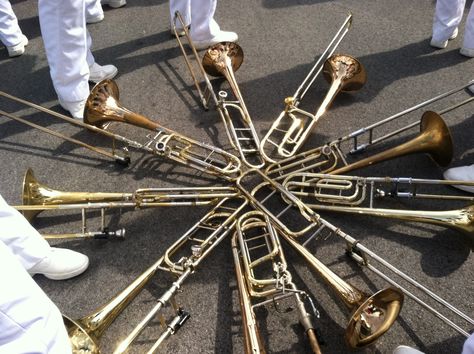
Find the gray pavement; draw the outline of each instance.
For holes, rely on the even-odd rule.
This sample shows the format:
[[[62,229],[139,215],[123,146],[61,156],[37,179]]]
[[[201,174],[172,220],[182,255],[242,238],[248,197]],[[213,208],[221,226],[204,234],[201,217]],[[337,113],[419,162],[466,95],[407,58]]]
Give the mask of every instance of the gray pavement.
[[[293,93],[331,39],[350,10],[354,15],[354,25],[336,51],[356,56],[366,68],[369,80],[359,92],[339,94],[303,149],[314,147],[389,116],[473,79],[474,61],[459,55],[462,34],[444,50],[432,50],[429,43],[434,1],[401,1],[245,0],[238,1],[220,0],[217,7],[216,19],[223,29],[238,31],[245,61],[235,75],[258,133],[262,136],[283,108],[283,99]],[[122,105],[185,135],[231,150],[221,121],[215,110],[203,111],[197,101],[191,79],[175,39],[170,38],[167,1],[129,0],[126,7],[114,10],[105,7],[105,21],[90,26],[97,63],[114,63],[120,71],[116,79]],[[11,204],[20,204],[22,179],[27,168],[31,166],[39,181],[55,189],[66,191],[115,192],[134,192],[137,188],[226,184],[218,179],[132,149],[130,166],[123,167],[90,151],[0,116],[1,194]],[[82,240],[52,242],[55,246],[71,248],[90,256],[90,267],[82,276],[66,281],[52,281],[38,275],[34,278],[65,314],[76,319],[86,316],[104,304],[158,259],[170,244],[203,216],[210,207],[176,207],[107,213],[111,228],[126,227],[128,237],[123,241]],[[444,227],[386,219],[320,213],[379,255],[416,279],[472,317],[474,310],[474,273],[471,245],[466,237]],[[241,353],[244,347],[239,302],[229,237],[200,266],[183,287],[176,299],[192,315],[182,329],[165,342],[162,351],[170,353]],[[5,50],[0,50],[0,90],[62,113],[52,87],[37,18],[37,1],[11,1],[30,42],[26,54],[10,60]],[[410,345],[428,353],[461,353],[463,337],[406,297],[401,314],[389,332],[360,353],[389,353],[400,344]],[[298,255],[284,245],[296,285],[312,294],[321,315],[318,324],[324,354],[350,352],[342,339],[350,313],[338,297],[306,264]],[[310,351],[294,311],[288,312],[270,306],[256,313],[268,353],[303,353]],[[100,340],[103,353],[110,353],[153,306],[173,280],[166,274],[159,274],[105,331]],[[369,270],[360,268],[344,254],[344,243],[335,236],[318,244],[317,256],[345,280],[369,294],[388,285]],[[403,176],[440,179],[445,167],[439,167],[425,154],[414,154],[362,170],[359,174],[367,176]],[[473,164],[473,108],[470,104],[444,115],[454,140],[454,158],[450,166]],[[100,147],[110,147],[107,137],[88,132],[18,104],[1,99],[0,108]],[[44,211],[33,224],[42,232],[78,232],[80,223],[79,215]],[[387,208],[458,209],[463,202],[386,201]],[[304,100],[302,107],[314,112],[330,87],[321,76]],[[159,333],[159,322],[155,321],[131,349],[133,353],[145,353]],[[115,123],[110,129],[131,138],[144,141],[145,133],[140,129]],[[430,110],[438,111],[458,100],[469,97],[467,90],[430,106]],[[472,326],[448,314],[466,330],[472,331]],[[407,117],[407,121],[418,120],[423,112],[419,111]],[[92,213],[91,228],[98,222],[97,214]],[[441,188],[442,192],[456,193],[455,189]],[[399,144],[405,138],[395,138],[393,144]]]

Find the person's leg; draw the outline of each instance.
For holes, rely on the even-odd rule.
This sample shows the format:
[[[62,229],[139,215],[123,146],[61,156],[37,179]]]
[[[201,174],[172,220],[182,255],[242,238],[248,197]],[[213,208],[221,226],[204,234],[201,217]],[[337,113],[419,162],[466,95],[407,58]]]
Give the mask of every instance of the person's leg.
[[[470,8],[466,21],[463,43],[461,50],[461,54],[462,54],[469,57],[474,57],[474,3],[473,3]],[[470,86],[473,87],[473,93],[474,91],[474,86]]]
[[[9,248],[0,241],[0,282],[2,286],[0,293],[0,353],[35,353],[66,354],[72,352],[70,342],[59,310],[28,274],[14,255],[10,252]]]
[[[439,48],[446,48],[449,39],[454,38],[457,34],[457,29],[462,19],[462,17],[466,0],[437,0],[433,22],[431,46]]]
[[[18,260],[21,264],[31,275],[38,274],[43,274],[51,279],[66,279],[81,274],[87,269],[89,261],[87,256],[71,250],[58,248],[52,248],[42,236],[29,223],[17,210],[7,204],[4,199],[0,196],[0,228],[2,231],[0,234],[0,240]]]
[[[85,14],[85,0],[39,0],[38,4],[40,25],[53,84],[60,101],[65,102],[81,102],[87,99],[89,92],[89,68],[86,60],[87,50]]]
[[[214,12],[215,14],[217,0],[192,0],[191,3],[191,35],[192,39],[197,41],[201,40],[205,40],[213,37],[217,35],[220,31],[220,27],[214,19]]]
[[[444,172],[444,178],[447,180],[452,180],[463,181],[474,182],[474,164],[471,165],[451,168]],[[462,190],[472,193],[474,193],[474,186],[464,185],[452,185],[455,187]]]
[[[26,36],[24,36],[19,26],[17,18],[14,13],[10,3],[8,0],[0,0],[0,40],[7,48],[10,57],[18,56],[24,53],[24,48],[28,43]]]
[[[170,12],[170,23],[172,24],[174,20],[174,18],[176,11],[179,11],[183,19],[185,25],[188,26],[191,22],[191,1],[189,0],[170,0],[169,4]],[[177,29],[182,29],[180,23],[177,19],[176,24]]]
[[[193,0],[191,3],[191,29],[190,34],[194,44],[197,49],[204,49],[220,42],[236,42],[238,39],[237,33],[233,32],[223,31],[214,19],[214,15],[215,13],[217,0]]]
[[[86,0],[86,6],[85,10],[86,18],[86,23],[90,24],[94,23],[98,23],[104,19],[104,14],[100,0]]]

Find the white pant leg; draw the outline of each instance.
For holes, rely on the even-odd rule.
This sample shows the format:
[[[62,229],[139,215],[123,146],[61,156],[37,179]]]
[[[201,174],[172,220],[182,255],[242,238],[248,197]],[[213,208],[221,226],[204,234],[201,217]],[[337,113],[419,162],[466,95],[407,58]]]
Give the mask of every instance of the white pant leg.
[[[433,29],[432,40],[442,42],[448,40],[453,33],[455,28],[458,27],[462,19],[465,4],[466,0],[437,0],[436,5],[435,13],[433,23]]]
[[[2,284],[0,294],[0,353],[4,354],[19,353],[32,353],[67,354],[72,352],[70,342],[59,310],[29,275],[8,248],[0,240],[0,284]]]
[[[177,11],[179,11],[183,19],[185,25],[189,25],[191,22],[191,0],[170,0],[169,4],[170,10],[170,23],[173,23],[176,10]],[[176,23],[176,27],[180,27],[180,23],[178,20]]]
[[[85,0],[39,0],[38,4],[40,25],[47,58],[50,68],[50,72],[54,87],[58,96],[62,101],[73,102],[84,100],[88,97],[89,91],[89,86],[88,82],[89,74],[89,69],[87,61],[88,51],[86,23],[85,20]]]
[[[101,0],[86,0],[86,6],[85,10],[86,18],[93,17],[99,17],[99,16],[104,14],[101,3]]]
[[[39,234],[37,230],[33,228],[20,212],[7,204],[4,199],[0,196],[0,242],[9,248],[12,253],[16,256],[25,269],[29,269],[39,262],[44,258],[49,255],[51,248],[47,241]],[[0,267],[0,272],[3,270]]]
[[[467,17],[464,34],[463,44],[463,48],[474,50],[474,3],[470,6],[470,10]]]
[[[220,31],[220,27],[214,19],[214,15],[216,8],[217,0],[191,0],[191,31],[190,35],[193,40],[204,40],[209,39],[217,35]]]
[[[22,33],[20,28],[18,22],[17,18],[14,13],[9,0],[0,0],[0,41],[6,46],[13,46],[19,44],[22,40]]]

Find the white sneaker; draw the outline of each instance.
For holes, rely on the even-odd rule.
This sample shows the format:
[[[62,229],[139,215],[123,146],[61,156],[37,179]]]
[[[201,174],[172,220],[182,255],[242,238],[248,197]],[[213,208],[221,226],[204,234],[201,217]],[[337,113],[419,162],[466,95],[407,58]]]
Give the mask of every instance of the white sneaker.
[[[442,41],[437,41],[433,39],[431,39],[430,46],[435,47],[433,48],[443,49],[447,47],[448,43],[449,40],[452,40],[456,38],[458,34],[458,28],[455,28],[452,35],[448,38],[448,40]]]
[[[51,248],[51,254],[45,258],[28,270],[28,273],[32,276],[36,274],[42,274],[49,279],[58,280],[68,279],[76,276],[84,272],[87,268],[89,264],[89,260],[87,256],[77,252],[68,249],[56,248]]]
[[[86,100],[74,102],[69,102],[63,101],[59,98],[59,102],[63,109],[64,109],[70,113],[73,118],[78,119],[83,119]]]
[[[218,43],[223,42],[237,42],[238,38],[238,35],[234,32],[224,31],[220,31],[217,35],[209,39],[203,40],[193,40],[194,46],[195,44],[196,49],[200,50],[201,49],[206,49],[211,46]]]
[[[399,345],[393,352],[393,354],[424,354],[424,353],[418,350],[408,346],[403,345]]]
[[[469,86],[468,88],[473,95],[474,93],[474,85]]]
[[[87,24],[91,24],[98,23],[104,20],[104,14],[102,13],[99,14],[94,16],[86,16],[86,22]]]
[[[101,0],[101,4],[103,5],[107,5],[111,7],[112,8],[118,8],[122,7],[126,5],[126,0]]]
[[[22,39],[20,43],[16,45],[12,46],[6,46],[8,53],[9,57],[14,57],[21,56],[25,51],[25,46],[29,45],[28,44],[28,40],[26,36],[24,35],[22,35]]]
[[[118,70],[115,66],[111,65],[106,65],[102,66],[96,63],[93,64],[93,65],[89,67],[90,72],[89,81],[96,83],[106,79],[110,79],[114,78],[117,74]]]
[[[464,47],[460,49],[460,54],[465,56],[468,57],[474,58],[474,49],[464,48]]]
[[[444,173],[444,178],[447,180],[456,180],[463,181],[474,182],[474,164],[469,166],[464,166],[447,169]],[[472,193],[474,193],[474,186],[460,185],[453,185],[453,187]]]

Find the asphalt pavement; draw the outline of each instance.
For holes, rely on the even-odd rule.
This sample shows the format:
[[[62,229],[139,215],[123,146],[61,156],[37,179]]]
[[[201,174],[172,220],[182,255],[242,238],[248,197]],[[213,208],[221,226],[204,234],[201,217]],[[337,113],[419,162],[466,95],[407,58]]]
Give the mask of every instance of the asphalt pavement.
[[[238,1],[222,0],[217,3],[216,19],[223,29],[237,31],[245,59],[235,76],[259,136],[263,136],[284,107],[284,98],[293,94],[351,11],[354,23],[336,51],[356,57],[367,70],[367,82],[359,91],[338,94],[330,108],[318,123],[302,150],[318,146],[376,122],[454,88],[461,87],[474,78],[474,60],[459,55],[463,32],[443,50],[434,50],[429,45],[435,1],[407,1],[244,0]],[[202,109],[177,42],[170,34],[167,1],[128,0],[127,6],[119,9],[105,8],[105,21],[88,26],[93,40],[93,52],[98,63],[117,65],[119,73],[116,79],[122,105],[186,136],[215,145],[235,154],[229,143],[223,123],[213,106],[206,112]],[[226,181],[165,159],[130,148],[131,165],[123,167],[106,157],[2,116],[0,120],[0,194],[12,205],[21,204],[22,181],[27,168],[31,168],[41,183],[60,191],[117,192],[130,193],[140,188],[230,185]],[[126,240],[54,240],[51,244],[85,253],[90,257],[90,267],[82,276],[66,281],[54,281],[38,275],[34,278],[65,315],[77,320],[94,312],[135,279],[164,254],[165,250],[210,210],[210,205],[107,211],[109,229],[126,228]],[[357,239],[362,244],[473,318],[474,266],[469,238],[448,227],[382,218],[321,212],[321,216]],[[207,257],[181,287],[176,301],[192,315],[181,329],[164,342],[161,351],[169,353],[240,353],[244,351],[242,320],[230,242],[228,236]],[[20,25],[30,42],[24,56],[9,59],[5,49],[0,49],[0,90],[61,113],[50,78],[38,21],[36,1],[11,0]],[[428,353],[460,353],[465,338],[411,299],[406,297],[400,315],[388,332],[372,345],[357,352],[364,353],[390,353],[399,345],[409,345]],[[453,159],[449,166],[439,166],[425,153],[416,153],[362,169],[356,175],[442,179],[442,173],[448,167],[474,163],[473,144],[474,118],[472,103],[442,115],[450,129],[454,147]],[[300,256],[283,243],[290,270],[296,285],[312,297],[321,317],[316,320],[323,353],[350,353],[343,339],[351,313],[331,287],[325,284]],[[302,353],[311,352],[295,311],[287,311],[288,303],[270,304],[256,312],[264,344],[269,353]],[[111,353],[116,346],[149,311],[172,284],[174,278],[160,271],[136,298],[100,336],[102,353]],[[316,255],[345,281],[370,294],[389,285],[369,269],[360,267],[345,254],[345,242],[335,235],[318,241]],[[46,114],[2,98],[0,109],[107,150],[112,145],[109,137],[89,132]],[[42,233],[79,233],[81,221],[78,212],[49,211],[39,214],[33,224]],[[428,200],[386,200],[383,206],[395,209],[438,210],[459,209],[468,202]],[[437,112],[472,95],[466,90],[461,91],[412,113],[381,131],[387,133],[419,119],[426,109]],[[300,105],[314,113],[328,91],[329,85],[321,75]],[[145,353],[159,336],[160,326],[157,318],[131,348],[132,353]],[[144,143],[148,132],[116,122],[109,130]],[[469,332],[473,327],[408,285],[404,285]],[[400,144],[418,134],[414,131],[380,146],[380,150]],[[88,226],[92,230],[99,227],[99,213],[91,212]],[[441,186],[439,192],[463,195],[452,188]],[[215,81],[230,93],[228,83]]]

